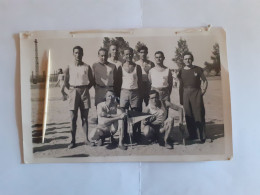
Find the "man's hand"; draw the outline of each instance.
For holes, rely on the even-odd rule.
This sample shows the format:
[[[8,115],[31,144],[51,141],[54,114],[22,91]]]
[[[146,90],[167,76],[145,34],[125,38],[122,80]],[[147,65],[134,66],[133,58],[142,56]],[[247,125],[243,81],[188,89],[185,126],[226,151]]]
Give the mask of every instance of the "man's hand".
[[[202,95],[203,97],[206,92],[206,89],[201,89],[202,93]]]
[[[124,120],[127,116],[127,113],[123,113],[120,115],[120,119]]]
[[[154,115],[152,115],[149,119],[150,122],[152,122],[156,120],[156,116]]]

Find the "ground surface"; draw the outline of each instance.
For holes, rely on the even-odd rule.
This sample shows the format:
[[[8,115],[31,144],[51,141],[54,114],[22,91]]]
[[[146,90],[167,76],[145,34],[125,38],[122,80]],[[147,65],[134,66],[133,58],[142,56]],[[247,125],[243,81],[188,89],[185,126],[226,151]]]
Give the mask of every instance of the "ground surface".
[[[34,86],[32,90],[32,130],[33,152],[35,158],[50,157],[76,157],[99,156],[113,156],[144,155],[176,155],[217,154],[221,154],[224,150],[224,136],[223,113],[222,102],[221,81],[219,77],[211,77],[209,80],[208,90],[204,97],[204,101],[206,110],[206,130],[207,138],[211,138],[212,142],[207,142],[203,144],[196,142],[188,142],[185,147],[182,143],[181,135],[178,126],[175,126],[174,130],[171,136],[174,141],[174,150],[169,150],[156,144],[147,145],[143,143],[134,146],[125,151],[123,151],[116,147],[109,144],[108,139],[102,147],[91,147],[83,144],[84,139],[83,132],[80,127],[81,126],[80,115],[79,116],[77,124],[78,128],[76,137],[77,143],[77,147],[73,149],[68,149],[67,147],[70,142],[70,120],[67,101],[62,101],[58,87],[50,88],[49,106],[47,127],[45,139],[45,143],[41,144],[42,126],[42,116],[43,104],[44,90]],[[94,93],[93,89],[91,89],[92,99],[92,107],[89,113],[89,118],[95,118],[96,114],[93,97]],[[174,88],[170,99],[177,104],[179,103],[178,94],[178,89]],[[171,110],[169,114],[177,118],[177,113]],[[95,124],[89,124],[90,132],[95,126]]]

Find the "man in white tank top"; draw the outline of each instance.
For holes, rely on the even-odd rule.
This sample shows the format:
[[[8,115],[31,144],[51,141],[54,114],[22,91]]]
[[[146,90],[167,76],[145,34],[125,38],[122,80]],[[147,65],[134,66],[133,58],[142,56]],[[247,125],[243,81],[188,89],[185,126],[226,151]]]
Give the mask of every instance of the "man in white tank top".
[[[125,111],[130,108],[132,110],[137,111],[141,111],[142,109],[141,94],[142,88],[141,90],[142,80],[142,71],[140,66],[135,64],[132,60],[133,60],[133,50],[132,48],[128,48],[124,50],[124,55],[125,63],[121,66],[118,69],[117,78],[117,83],[119,87],[120,89],[121,87],[120,98],[120,107],[124,109]],[[133,136],[136,142],[140,137],[141,131],[140,125],[142,124],[139,122],[134,125],[133,130]],[[138,128],[138,133],[137,131]]]
[[[109,62],[116,65],[117,69],[119,66],[122,66],[122,62],[118,60],[120,59],[118,59],[119,57],[119,52],[117,46],[113,44],[111,44],[109,48],[109,55],[108,62]]]
[[[94,78],[95,82],[95,106],[104,101],[105,99],[106,92],[109,90],[115,90],[114,88],[116,73],[116,65],[113,64],[107,61],[108,56],[108,52],[106,49],[102,48],[98,51],[99,62],[94,63],[92,67],[93,67]]]
[[[159,98],[161,101],[163,105],[162,105],[167,111],[168,113],[168,108],[170,108],[174,110],[179,112],[180,118],[180,123],[182,126],[183,120],[183,110],[181,107],[174,104],[170,102],[170,95],[172,90],[173,80],[172,74],[170,70],[164,64],[164,58],[165,60],[164,54],[162,51],[158,51],[156,52],[155,53],[155,63],[156,61],[155,67],[150,70],[148,77],[150,81],[152,90],[156,90],[159,94]]]
[[[67,148],[72,148],[76,147],[76,141],[75,139],[77,126],[76,126],[78,114],[78,108],[80,108],[82,123],[82,128],[84,132],[85,136],[85,144],[89,145],[91,143],[88,138],[88,114],[90,106],[90,100],[89,89],[93,86],[94,82],[92,71],[90,65],[85,64],[82,60],[83,54],[83,49],[79,46],[73,47],[73,53],[75,60],[75,65],[69,65],[65,72],[65,78],[64,87],[67,87],[69,90],[69,105],[71,121],[71,134],[72,138],[71,142]]]
[[[141,59],[135,62],[138,66],[139,64],[142,69],[142,85],[143,95],[142,99],[145,103],[146,107],[148,105],[149,99],[149,94],[151,89],[151,85],[149,81],[148,76],[150,69],[154,67],[155,66],[153,62],[147,59],[148,49],[146,46],[142,46],[137,49],[137,50],[139,54],[140,58]]]

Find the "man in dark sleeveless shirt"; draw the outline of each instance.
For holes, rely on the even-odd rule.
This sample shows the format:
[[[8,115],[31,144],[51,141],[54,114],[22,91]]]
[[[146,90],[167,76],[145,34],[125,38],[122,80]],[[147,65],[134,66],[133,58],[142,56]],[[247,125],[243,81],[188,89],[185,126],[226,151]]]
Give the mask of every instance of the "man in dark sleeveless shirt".
[[[203,69],[199,67],[192,64],[194,59],[192,54],[189,52],[183,54],[183,61],[185,65],[179,72],[178,77],[180,80],[180,102],[183,106],[185,111],[185,116],[190,140],[199,139],[204,143],[206,139],[205,132],[205,111],[203,99],[203,96],[206,92],[208,84],[207,80],[203,72]],[[202,80],[202,85],[200,84]],[[198,133],[197,131],[198,128]]]

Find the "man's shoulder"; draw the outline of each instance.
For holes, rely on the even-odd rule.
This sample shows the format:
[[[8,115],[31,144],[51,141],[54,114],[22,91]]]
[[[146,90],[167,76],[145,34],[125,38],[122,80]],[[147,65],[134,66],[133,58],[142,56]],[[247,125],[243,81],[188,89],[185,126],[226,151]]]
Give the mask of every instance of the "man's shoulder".
[[[153,65],[151,66],[155,66],[154,62],[150,61],[152,60],[147,60],[148,64]]]
[[[116,66],[114,63],[110,62],[108,62],[108,66],[109,66],[114,69]]]
[[[106,102],[100,102],[97,106],[97,108],[102,108],[106,106],[105,103]]]
[[[84,62],[82,66],[87,68],[91,67],[89,64],[85,63]]]

